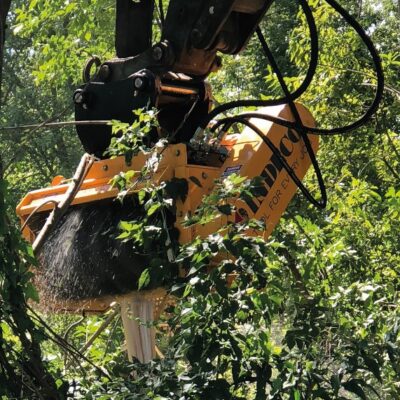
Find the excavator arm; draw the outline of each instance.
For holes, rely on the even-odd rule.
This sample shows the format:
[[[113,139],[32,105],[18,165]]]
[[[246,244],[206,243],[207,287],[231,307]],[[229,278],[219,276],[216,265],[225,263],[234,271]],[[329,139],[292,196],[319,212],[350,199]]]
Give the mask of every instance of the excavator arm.
[[[161,72],[171,71],[177,73],[183,73],[198,77],[204,77],[209,73],[216,61],[218,51],[228,54],[237,54],[244,49],[259,23],[273,1],[269,0],[170,0],[165,19],[159,5],[162,34],[161,41],[152,46],[152,33],[154,6],[154,0],[139,1],[125,0],[117,0],[116,17],[116,51],[118,58],[126,59],[112,66],[112,62],[107,64],[117,70],[122,63],[124,72],[120,71],[114,73],[115,78],[135,72],[136,66],[142,67],[144,62],[147,68],[154,68]],[[111,71],[109,79],[114,79]],[[148,49],[150,54],[144,54]]]
[[[152,43],[152,34],[154,7],[154,0],[137,1],[127,0],[116,0],[116,26],[115,45],[117,57],[120,58],[134,57],[139,55],[151,47]]]
[[[187,142],[192,138],[199,123],[209,112],[211,105],[210,90],[205,81],[209,73],[221,67],[221,59],[217,52],[235,55],[244,49],[273,0],[171,0],[165,18],[161,17],[161,40],[152,46],[152,31],[154,8],[154,1],[117,0],[116,15],[116,52],[118,57],[101,64],[96,75],[89,79],[74,93],[77,121],[117,119],[129,123],[133,122],[132,110],[145,107],[156,107],[159,111],[159,120],[163,136],[167,136],[173,132],[177,142]],[[87,152],[102,158],[111,140],[111,127],[78,126],[77,130],[83,146]],[[192,110],[185,123],[181,126],[183,120],[190,110]]]

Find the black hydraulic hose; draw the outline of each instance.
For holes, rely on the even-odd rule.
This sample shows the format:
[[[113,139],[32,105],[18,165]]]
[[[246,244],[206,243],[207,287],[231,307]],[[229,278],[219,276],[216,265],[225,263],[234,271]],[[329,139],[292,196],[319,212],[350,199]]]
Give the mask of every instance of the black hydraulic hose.
[[[235,123],[239,123],[245,125],[251,129],[257,134],[276,156],[284,169],[309,202],[319,208],[325,207],[311,195],[309,191],[302,182],[288,163],[279,150],[267,136],[254,124],[248,120],[240,117],[229,117],[227,123],[231,124]]]
[[[212,128],[214,132],[222,125],[225,132],[234,123],[244,124],[254,131],[272,151],[294,182],[309,201],[314,205],[320,208],[326,207],[327,201],[326,187],[313,149],[307,134],[327,135],[342,134],[352,131],[365,124],[377,110],[382,99],[384,88],[384,74],[380,57],[371,40],[359,23],[342,7],[334,0],[325,0],[357,33],[371,55],[377,78],[376,92],[374,99],[363,116],[351,124],[331,129],[326,129],[304,126],[294,101],[299,97],[299,89],[301,94],[308,88],[314,76],[318,62],[318,46],[317,31],[311,9],[306,0],[298,0],[306,15],[311,35],[311,62],[306,78],[301,87],[294,93],[290,93],[283,76],[272,54],[260,29],[257,29],[257,34],[268,61],[277,77],[285,97],[273,100],[245,100],[228,103],[213,110],[204,120],[200,126],[199,131],[204,130],[210,121],[222,112],[239,107],[252,106],[256,107],[283,104],[288,104],[294,119],[294,122],[281,118],[265,114],[252,112],[246,112],[236,116],[224,118],[217,121]],[[297,176],[278,149],[263,133],[258,127],[249,121],[250,118],[263,119],[297,131],[302,137],[316,174],[321,194],[321,200],[315,199]]]
[[[232,118],[237,118],[248,119],[252,118],[266,120],[285,127],[291,129],[295,130],[299,128],[298,123],[291,121],[278,117],[267,114],[263,114],[258,112],[246,112],[230,117],[226,117],[218,120],[211,128],[211,132],[214,132],[221,126],[229,123]],[[304,128],[309,129],[308,126]]]
[[[258,29],[257,34],[263,48],[263,50],[270,64],[278,79],[284,93],[287,99],[292,113],[295,120],[291,125],[301,136],[303,140],[316,174],[321,194],[321,200],[319,201],[314,197],[297,176],[295,172],[287,162],[279,150],[263,132],[255,125],[248,120],[243,114],[236,117],[226,118],[219,121],[217,125],[212,128],[214,132],[220,125],[225,124],[224,130],[225,132],[232,123],[240,123],[245,125],[252,129],[263,141],[270,149],[277,158],[290,177],[310,203],[319,208],[325,208],[327,203],[327,196],[325,184],[315,154],[300,116],[286,84],[283,76],[270,50],[260,29]],[[275,123],[282,125],[281,121],[287,121],[282,119],[273,117]]]
[[[257,34],[264,52],[271,66],[277,77],[283,92],[287,99],[288,104],[294,118],[295,122],[298,127],[297,129],[303,140],[316,174],[321,194],[321,201],[316,200],[307,190],[308,195],[307,197],[312,204],[319,208],[325,208],[327,204],[327,194],[323,176],[310,141],[307,135],[307,131],[304,126],[299,113],[279,67],[262,33],[260,28],[257,28]],[[305,193],[305,189],[301,191]]]
[[[160,21],[161,21],[161,25],[162,29],[164,28],[165,20],[165,16],[164,11],[163,4],[162,0],[159,0],[158,5]]]
[[[318,63],[318,51],[319,46],[318,41],[318,33],[314,18],[311,9],[306,0],[299,0],[300,5],[306,17],[307,23],[309,28],[311,44],[311,55],[310,62],[306,76],[304,80],[297,90],[296,90],[291,94],[291,98],[295,100],[301,96],[308,88],[315,74]],[[287,103],[287,97],[268,100],[259,100],[255,99],[251,100],[239,100],[230,102],[217,107],[207,115],[207,117],[200,123],[200,128],[204,130],[212,119],[213,119],[220,114],[232,109],[240,107],[247,107],[252,106],[257,107],[281,105]]]
[[[382,99],[384,88],[384,74],[381,59],[371,39],[356,19],[349,14],[336,0],[325,0],[330,6],[340,14],[343,18],[357,33],[366,46],[372,58],[376,73],[377,79],[376,93],[373,101],[364,115],[356,121],[348,125],[337,128],[329,129],[325,129],[313,128],[309,130],[309,132],[321,135],[328,135],[346,133],[362,126],[370,119],[377,110]]]
[[[377,83],[375,96],[373,101],[364,115],[359,119],[351,124],[336,128],[328,129],[304,126],[304,129],[309,133],[320,135],[328,135],[343,134],[351,131],[365,124],[373,115],[377,111],[383,95],[384,87],[384,74],[380,57],[371,40],[359,23],[344,9],[334,0],[325,0],[330,6],[342,16],[357,33],[367,48],[372,58],[377,78]],[[200,126],[200,129],[205,129],[208,123],[219,114],[230,109],[245,106],[254,106],[256,107],[268,105],[267,102],[275,102],[272,100],[265,101],[259,100],[242,100],[244,101],[231,102],[217,108],[212,111],[205,119]],[[277,118],[274,121],[271,116],[257,114],[257,116],[253,113],[244,113],[239,116],[244,118],[248,118],[252,117],[269,120],[277,123],[284,124],[284,120]],[[295,100],[293,94],[289,97],[285,98],[284,102],[278,104],[288,103],[290,99]],[[296,129],[296,124],[290,123],[284,126],[287,126]],[[280,99],[275,100],[280,102]]]

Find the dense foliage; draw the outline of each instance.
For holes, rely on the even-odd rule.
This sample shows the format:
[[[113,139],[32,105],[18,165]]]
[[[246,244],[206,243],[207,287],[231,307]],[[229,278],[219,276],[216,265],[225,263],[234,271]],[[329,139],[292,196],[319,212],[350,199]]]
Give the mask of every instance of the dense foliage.
[[[176,302],[162,318],[164,330],[157,337],[164,358],[147,365],[129,365],[122,350],[123,335],[117,318],[82,355],[79,351],[107,317],[44,316],[45,321],[27,312],[26,301],[37,297],[27,267],[33,260],[28,246],[20,240],[12,223],[5,216],[24,192],[48,183],[55,174],[70,175],[82,151],[72,129],[46,130],[1,130],[0,150],[8,189],[7,205],[3,204],[4,180],[0,188],[0,263],[1,312],[0,395],[6,398],[48,398],[65,397],[66,386],[77,397],[109,399],[354,399],[395,399],[400,397],[400,310],[399,306],[400,156],[399,128],[400,96],[400,5],[392,0],[350,1],[345,5],[363,24],[380,50],[386,74],[385,100],[374,120],[351,136],[323,138],[318,156],[328,187],[329,203],[325,211],[314,210],[300,195],[295,198],[268,243],[246,236],[246,225],[237,225],[181,248],[174,246],[174,261],[164,256],[155,261],[141,278],[143,288],[159,276],[161,270],[176,271],[178,264],[186,269],[187,279],[169,276]],[[12,126],[61,118],[72,118],[72,91],[80,82],[80,71],[87,57],[97,53],[104,59],[112,56],[114,0],[70,1],[15,0],[9,18],[9,30],[6,46],[0,126]],[[302,99],[322,126],[338,126],[357,117],[366,108],[372,96],[375,79],[369,58],[356,35],[337,18],[322,1],[311,0],[319,30],[322,55],[314,83]],[[261,26],[285,73],[289,87],[296,87],[303,78],[308,59],[309,38],[305,22],[292,1],[283,0],[274,6]],[[225,68],[210,78],[217,100],[281,95],[279,87],[256,41],[252,41],[245,53],[236,58],[224,57]],[[139,196],[147,215],[141,225],[129,220],[122,227],[121,238],[150,248],[156,240],[165,242],[162,220],[164,211],[173,212],[176,194],[184,195],[185,184],[178,187],[149,187]],[[203,215],[230,211],[225,199],[250,193],[254,183],[235,176],[217,185],[217,191],[203,202]],[[127,134],[110,149],[112,156],[121,151],[129,156],[141,146],[137,131],[142,126],[125,127]],[[29,366],[33,356],[38,361],[36,377],[47,378],[39,384]],[[208,266],[217,254],[225,254],[210,272]],[[310,172],[306,183],[316,191],[315,180]],[[116,181],[123,194],[127,180]],[[149,123],[152,115],[144,114],[142,122]],[[234,276],[234,282],[228,286],[224,282]]]

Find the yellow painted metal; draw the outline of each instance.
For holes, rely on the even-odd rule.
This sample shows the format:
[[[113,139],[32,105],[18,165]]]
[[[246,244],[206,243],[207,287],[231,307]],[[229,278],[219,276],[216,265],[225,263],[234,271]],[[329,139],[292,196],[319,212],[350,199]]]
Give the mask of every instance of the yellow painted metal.
[[[239,134],[227,135],[220,144],[229,149],[229,157],[220,168],[208,166],[188,164],[186,144],[170,145],[163,149],[157,170],[151,177],[142,177],[140,172],[151,154],[141,153],[134,157],[131,164],[127,165],[123,157],[95,162],[72,204],[74,206],[114,198],[118,195],[117,189],[111,187],[110,180],[121,172],[136,171],[132,179],[132,191],[138,190],[148,183],[149,179],[155,184],[175,178],[185,178],[189,184],[189,193],[185,202],[177,201],[176,227],[180,230],[180,243],[187,243],[199,236],[205,236],[213,233],[228,222],[243,218],[253,218],[265,221],[266,229],[262,232],[254,232],[254,234],[261,235],[266,239],[272,232],[296,191],[296,186],[268,147],[258,135],[248,127]],[[200,225],[184,228],[183,221],[190,215],[194,215],[204,196],[212,192],[216,179],[223,179],[233,173],[250,178],[262,175],[265,186],[265,196],[255,198],[250,201],[233,200],[239,213],[230,217],[223,216],[204,226]],[[300,179],[304,177],[311,163],[303,142],[299,135],[294,131],[261,119],[251,120],[277,147]],[[68,189],[68,182],[58,176],[50,187],[28,193],[17,206],[17,213],[23,223],[36,207],[50,200],[59,201]],[[260,112],[289,120],[293,120],[288,105],[264,108]],[[301,105],[297,106],[304,125],[314,126],[315,122],[310,113]],[[24,231],[25,238],[34,241],[34,233],[28,223]],[[318,148],[318,137],[310,136],[311,144],[316,152]],[[48,202],[40,211],[49,211],[53,206]],[[193,182],[192,177],[201,183],[201,187]]]

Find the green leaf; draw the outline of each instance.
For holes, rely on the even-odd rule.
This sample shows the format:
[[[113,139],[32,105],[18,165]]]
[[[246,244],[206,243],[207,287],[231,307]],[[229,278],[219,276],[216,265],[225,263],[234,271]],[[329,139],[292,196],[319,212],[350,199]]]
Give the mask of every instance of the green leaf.
[[[25,289],[25,294],[28,300],[29,299],[30,299],[38,303],[39,301],[39,297],[38,293],[36,289],[31,282],[28,282]]]
[[[144,190],[140,190],[138,193],[138,198],[139,204],[143,204],[146,197],[146,191]]]
[[[148,286],[150,282],[150,273],[149,269],[145,269],[142,273],[139,279],[138,285],[138,289],[140,290]]]
[[[189,285],[186,285],[184,292],[182,296],[184,298],[185,298],[191,293],[192,289],[193,288]]]
[[[367,400],[367,398],[363,389],[360,385],[359,382],[361,382],[360,380],[356,379],[352,379],[344,383],[343,384],[343,388],[348,391],[353,393],[360,397],[363,400]]]
[[[149,216],[153,215],[156,211],[160,209],[161,205],[160,203],[156,203],[154,204],[148,209],[147,214]]]
[[[367,355],[368,354],[363,353],[362,356],[367,367],[369,371],[371,371],[376,378],[379,382],[382,382],[380,367],[377,361]]]
[[[290,331],[288,331],[285,337],[285,340],[290,350],[291,349],[295,346],[296,343],[295,338],[295,333]]]
[[[129,238],[131,235],[131,233],[127,231],[126,231],[122,233],[118,236],[117,235],[117,239],[121,239],[120,240]]]
[[[132,223],[125,221],[120,221],[119,226],[120,229],[126,231],[130,231],[132,227]]]
[[[333,374],[330,379],[330,382],[333,389],[336,395],[338,394],[340,387],[341,380],[339,375],[337,374]]]

